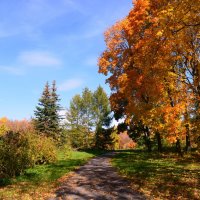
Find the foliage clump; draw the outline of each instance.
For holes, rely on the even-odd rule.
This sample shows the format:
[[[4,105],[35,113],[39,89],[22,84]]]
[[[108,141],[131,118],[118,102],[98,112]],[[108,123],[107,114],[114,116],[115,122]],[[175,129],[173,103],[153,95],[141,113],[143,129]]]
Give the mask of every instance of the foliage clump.
[[[35,166],[37,164],[41,164],[54,162],[56,159],[56,149],[55,145],[52,140],[52,139],[41,136],[33,132],[18,132],[8,131],[4,136],[0,138],[0,176],[1,178],[10,177],[14,177],[24,173],[25,169]]]

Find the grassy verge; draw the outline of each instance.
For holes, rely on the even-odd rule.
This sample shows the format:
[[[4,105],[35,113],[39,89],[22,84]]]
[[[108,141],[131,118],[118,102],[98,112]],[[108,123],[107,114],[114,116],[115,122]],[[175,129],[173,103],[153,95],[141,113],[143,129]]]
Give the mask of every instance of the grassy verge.
[[[0,187],[0,199],[4,199],[9,200],[7,199],[24,200],[35,199],[39,200],[49,196],[50,193],[58,186],[59,182],[67,176],[67,174],[75,169],[79,166],[84,164],[87,160],[102,153],[98,151],[90,151],[86,152],[72,152],[68,155],[64,154],[63,152],[59,152],[58,158],[57,162],[53,164],[43,165],[37,166],[32,169],[26,170],[25,174],[18,177],[14,179],[7,180],[7,186]]]
[[[131,180],[133,188],[145,194],[147,198],[152,199],[178,199],[182,200],[187,199],[200,199],[200,159],[199,155],[195,154],[191,155],[185,155],[184,158],[180,158],[173,154],[168,154],[148,153],[140,151],[124,151],[126,152],[121,152],[112,160],[112,164],[119,169],[121,174],[127,176]]]

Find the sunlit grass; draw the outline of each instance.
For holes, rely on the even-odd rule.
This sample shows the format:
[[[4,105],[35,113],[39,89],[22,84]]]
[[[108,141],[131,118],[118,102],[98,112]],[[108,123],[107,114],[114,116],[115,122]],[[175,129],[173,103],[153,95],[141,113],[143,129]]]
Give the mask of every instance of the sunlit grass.
[[[180,158],[173,154],[166,154],[148,153],[140,151],[131,151],[127,152],[122,152],[116,155],[116,156],[112,161],[113,165],[119,169],[120,173],[130,178],[132,183],[133,188],[142,192],[151,199],[200,199],[200,159],[198,155],[195,156],[187,155],[183,158]]]
[[[81,165],[82,165],[89,159],[103,152],[90,151],[86,152],[82,152],[72,151],[67,155],[63,152],[59,152],[58,158],[57,162],[53,164],[43,165],[37,166],[31,169],[26,170],[25,174],[18,177],[14,179],[6,180],[8,185],[0,188],[0,199],[11,199],[9,200],[17,199],[21,200],[38,199],[43,199],[48,196],[56,187],[59,183],[59,180],[68,175],[68,173],[72,171]]]

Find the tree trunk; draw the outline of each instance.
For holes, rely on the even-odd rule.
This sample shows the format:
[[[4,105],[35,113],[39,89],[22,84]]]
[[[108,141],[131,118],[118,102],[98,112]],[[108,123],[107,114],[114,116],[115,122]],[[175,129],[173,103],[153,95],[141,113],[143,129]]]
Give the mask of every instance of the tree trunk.
[[[158,148],[158,152],[162,152],[162,144],[161,137],[159,132],[156,132],[156,136]]]
[[[144,130],[144,134],[145,144],[147,148],[148,152],[151,152],[152,150],[150,136],[150,132],[148,127],[145,127]]]
[[[89,138],[90,130],[88,128],[87,135],[87,144],[86,145],[88,150],[89,148]]]
[[[178,154],[182,157],[183,155],[181,148],[181,143],[179,138],[177,138],[176,145],[176,150]]]
[[[186,152],[190,151],[191,150],[191,146],[190,135],[190,131],[188,123],[186,126],[186,147],[185,148]]]

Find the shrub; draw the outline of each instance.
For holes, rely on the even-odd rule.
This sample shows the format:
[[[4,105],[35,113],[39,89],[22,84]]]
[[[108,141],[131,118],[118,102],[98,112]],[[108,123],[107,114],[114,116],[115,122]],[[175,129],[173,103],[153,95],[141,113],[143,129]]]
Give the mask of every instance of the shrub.
[[[34,164],[46,164],[51,163],[56,161],[57,150],[55,142],[52,138],[44,136],[38,136],[38,134],[36,138],[35,136],[31,138],[32,150],[32,156],[34,156]]]
[[[68,142],[66,142],[66,143],[61,146],[60,145],[59,151],[62,152],[63,156],[66,158],[70,157],[72,153],[73,149],[70,143]]]
[[[32,132],[17,132],[9,131],[9,132],[0,138],[0,178],[5,177],[12,177],[17,176],[23,173],[25,169],[32,167],[36,164],[40,163],[41,164],[45,163],[54,162],[56,159],[56,148],[53,142],[50,138],[45,138],[47,137],[40,136]]]

